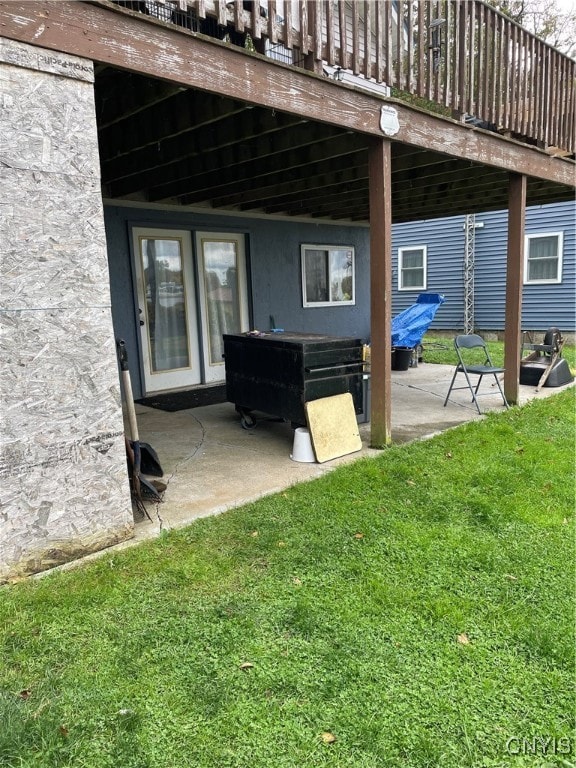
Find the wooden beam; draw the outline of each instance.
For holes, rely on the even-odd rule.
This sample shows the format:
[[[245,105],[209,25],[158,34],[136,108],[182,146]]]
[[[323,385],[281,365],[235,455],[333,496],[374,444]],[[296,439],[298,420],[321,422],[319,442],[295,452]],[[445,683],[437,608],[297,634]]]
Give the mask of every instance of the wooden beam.
[[[289,140],[291,129],[302,125],[302,121],[292,116],[280,115],[273,119],[267,119],[267,112],[257,121],[246,119],[246,111],[216,124],[190,130],[178,136],[158,141],[157,145],[143,148],[122,156],[102,162],[102,175],[107,184],[126,178],[127,186],[118,183],[116,194],[121,195],[132,189],[143,189],[174,185],[181,180],[188,179],[213,170],[217,172],[228,165],[253,162],[258,163],[262,155],[271,154],[268,150],[271,135],[278,134],[277,141],[283,143],[285,149],[290,149]],[[311,131],[308,127],[305,132],[309,135]]]
[[[340,196],[331,202],[319,197],[308,209],[313,217],[326,217],[330,218],[335,211],[342,213],[346,213],[350,210],[358,211],[365,210],[368,205],[368,195],[367,190],[342,189]],[[295,212],[299,210],[301,215],[307,212],[306,207],[302,208],[298,202],[294,201],[289,208]]]
[[[207,40],[182,28],[173,29],[142,14],[127,14],[114,8],[82,2],[44,0],[40,2],[4,2],[0,4],[0,28],[4,37],[71,54],[193,88],[227,96],[263,106],[380,137],[380,108],[385,103],[392,103],[398,114],[399,130],[394,140],[529,176],[537,177],[574,187],[574,162],[550,157],[543,151],[480,129],[475,129],[450,119],[427,113],[404,103],[363,92],[323,77],[301,71],[216,40]]]
[[[391,364],[392,240],[391,175],[391,145],[389,140],[380,139],[375,141],[369,152],[370,257],[371,317],[371,447],[381,448],[391,444]]]
[[[97,117],[99,130],[105,129],[126,118],[138,115],[151,107],[156,106],[177,94],[182,90],[181,86],[137,75],[133,73],[127,73],[122,78],[117,70],[109,69],[101,74],[96,73],[96,90],[100,86],[105,89],[105,94],[98,104]]]
[[[519,381],[521,346],[521,323],[524,253],[524,237],[527,181],[525,176],[518,174],[510,174],[509,183],[507,263],[506,288],[504,359],[505,372],[504,377],[504,390],[506,398],[510,404],[517,404],[519,400]]]
[[[259,192],[261,184],[275,184],[298,180],[319,173],[324,173],[328,167],[334,167],[336,157],[353,157],[358,154],[365,154],[365,149],[358,149],[357,145],[343,143],[337,153],[330,153],[323,157],[324,148],[318,148],[315,153],[320,159],[314,159],[314,154],[309,152],[310,148],[302,148],[296,151],[298,156],[287,160],[285,171],[276,164],[271,170],[264,167],[258,169],[251,164],[246,168],[244,177],[239,177],[237,173],[231,173],[228,178],[224,168],[221,179],[215,178],[213,174],[203,179],[196,178],[193,183],[194,191],[189,194],[182,194],[181,200],[184,204],[188,205],[203,201],[208,198],[222,198],[242,191],[248,193],[255,190]],[[151,193],[151,199],[158,199],[155,195]],[[205,183],[210,186],[201,187]]]
[[[365,150],[361,150],[353,155],[346,156],[338,168],[332,158],[315,167],[314,173],[304,173],[298,178],[291,168],[281,171],[281,178],[271,177],[260,185],[256,185],[252,190],[247,187],[235,189],[231,195],[214,197],[214,205],[226,207],[291,197],[327,186],[346,184],[359,179],[365,179],[367,187],[368,174],[367,169],[367,154]],[[289,178],[286,177],[290,170]]]
[[[150,166],[161,145],[164,153],[174,153],[178,150],[172,145],[179,140],[183,145],[189,140],[189,132],[204,130],[206,135],[219,129],[220,125],[228,123],[232,125],[241,120],[251,111],[245,103],[222,98],[216,99],[211,95],[202,94],[185,89],[173,97],[159,109],[153,106],[133,116],[126,115],[125,119],[107,127],[98,126],[103,163],[140,151],[138,167]],[[96,84],[97,98],[97,106],[107,100],[97,80]]]
[[[273,196],[267,201],[266,208],[267,213],[279,212],[287,206],[291,207],[297,205],[304,207],[309,206],[316,210],[319,203],[331,205],[337,209],[343,192],[342,183],[345,183],[345,192],[363,193],[364,197],[368,195],[367,174],[367,169],[364,177],[354,178],[352,170],[348,182],[337,179],[343,176],[343,172],[335,173],[330,183],[319,185],[313,180],[311,186],[307,186],[305,192],[292,192],[279,197]]]
[[[212,189],[246,180],[248,184],[246,189],[258,189],[263,178],[266,184],[274,180],[281,183],[295,169],[301,169],[296,176],[311,175],[315,168],[346,166],[346,158],[364,151],[365,141],[354,137],[344,136],[337,132],[330,134],[315,131],[313,126],[303,124],[278,133],[263,133],[252,141],[245,141],[217,152],[205,153],[205,157],[194,161],[195,168],[184,167],[184,187],[191,184],[194,190]],[[181,191],[179,178],[165,183],[165,188],[173,186],[175,195],[186,194]],[[152,189],[151,200],[162,199],[161,190]],[[232,192],[240,192],[239,187]]]

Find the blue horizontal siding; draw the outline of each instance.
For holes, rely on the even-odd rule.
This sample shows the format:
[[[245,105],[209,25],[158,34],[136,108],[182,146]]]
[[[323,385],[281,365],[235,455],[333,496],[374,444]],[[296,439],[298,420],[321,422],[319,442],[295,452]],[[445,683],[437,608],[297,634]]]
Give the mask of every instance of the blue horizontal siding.
[[[523,292],[523,328],[527,330],[547,328],[552,325],[560,327],[564,331],[575,331],[576,263],[576,203],[563,203],[555,206],[541,206],[536,209],[530,209],[526,225],[526,234],[534,234],[544,232],[563,232],[563,253],[562,280],[561,284],[545,285],[525,285]]]
[[[505,294],[506,276],[508,211],[499,211],[488,215],[476,215],[476,222],[485,225],[476,230],[475,253],[474,311],[475,327],[484,330],[502,330],[505,325]]]
[[[398,249],[407,247],[427,246],[427,281],[426,292],[442,293],[447,301],[438,309],[431,327],[435,329],[452,329],[461,327],[463,319],[463,288],[464,216],[427,220],[394,225],[392,229],[392,247],[393,251],[392,266],[393,275],[392,292],[392,315],[396,315],[415,303],[421,290],[398,291]]]
[[[431,329],[457,329],[463,328],[464,308],[463,277],[464,257],[464,217],[460,216],[431,221],[424,221],[396,225],[393,229],[393,315],[415,302],[419,292],[398,291],[397,284],[398,263],[398,249],[407,246],[428,245],[428,291],[444,293],[446,300],[433,321]],[[576,202],[571,201],[544,206],[527,208],[525,234],[536,234],[548,232],[563,232],[563,263],[561,284],[525,285],[523,291],[522,329],[527,330],[542,330],[552,325],[558,326],[565,332],[574,332],[576,323]],[[476,222],[484,225],[476,229],[475,252],[474,306],[475,325],[477,329],[499,331],[504,330],[508,212],[504,211],[476,215]]]

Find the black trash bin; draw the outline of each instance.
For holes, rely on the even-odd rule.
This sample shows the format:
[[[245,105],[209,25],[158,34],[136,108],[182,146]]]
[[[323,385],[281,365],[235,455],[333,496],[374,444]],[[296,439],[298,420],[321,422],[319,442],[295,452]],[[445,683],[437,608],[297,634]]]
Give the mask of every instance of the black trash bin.
[[[412,348],[404,347],[394,347],[392,350],[392,370],[399,370],[404,371],[409,369],[413,353]]]

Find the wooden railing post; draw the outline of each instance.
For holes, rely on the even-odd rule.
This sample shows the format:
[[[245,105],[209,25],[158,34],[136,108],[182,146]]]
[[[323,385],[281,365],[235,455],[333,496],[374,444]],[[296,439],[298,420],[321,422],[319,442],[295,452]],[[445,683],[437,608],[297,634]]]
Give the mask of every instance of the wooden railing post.
[[[307,5],[307,10],[308,32],[311,36],[313,41],[311,50],[307,52],[304,58],[304,68],[317,74],[322,74],[322,62],[318,55],[318,46],[321,46],[322,25],[319,21],[320,8],[319,3],[312,0],[308,0]],[[302,32],[304,35],[304,28]]]

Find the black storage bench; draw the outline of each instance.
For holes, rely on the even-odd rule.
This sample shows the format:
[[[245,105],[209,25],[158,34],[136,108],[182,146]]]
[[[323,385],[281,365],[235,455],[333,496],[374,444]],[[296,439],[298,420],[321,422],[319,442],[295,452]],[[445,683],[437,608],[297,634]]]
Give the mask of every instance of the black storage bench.
[[[262,334],[229,334],[223,336],[227,400],[235,404],[243,427],[249,429],[257,423],[251,412],[255,410],[279,417],[297,426],[306,426],[305,402],[348,392],[352,395],[356,414],[363,414],[363,344],[361,338],[337,337],[318,334],[291,332],[271,332]]]

